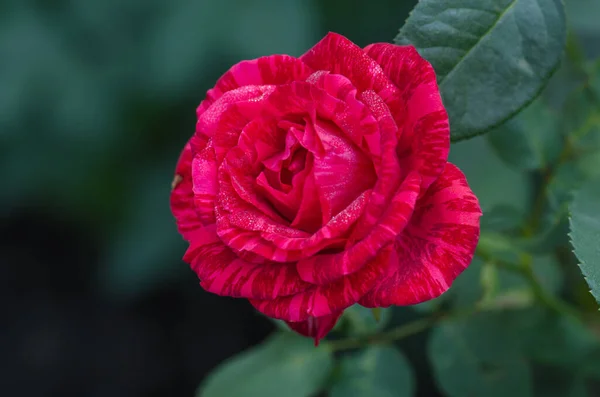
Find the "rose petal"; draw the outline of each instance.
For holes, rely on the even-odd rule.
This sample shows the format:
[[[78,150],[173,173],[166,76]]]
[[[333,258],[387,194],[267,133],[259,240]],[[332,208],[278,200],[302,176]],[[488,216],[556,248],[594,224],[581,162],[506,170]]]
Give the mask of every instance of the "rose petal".
[[[391,273],[384,276],[372,291],[360,300],[360,304],[367,307],[387,307],[391,305],[412,305],[438,297],[449,288],[453,281],[471,262],[479,236],[479,220],[481,212],[477,199],[469,187],[463,173],[455,166],[448,163],[440,176],[418,202],[417,207],[410,223],[396,241],[392,257],[393,265]]]
[[[303,254],[302,257],[306,257],[311,256],[324,248],[330,246],[329,242],[344,242],[346,238],[342,238],[350,232],[354,223],[360,216],[363,212],[369,198],[371,191],[367,190],[359,195],[354,201],[338,214],[331,219],[328,223],[319,229],[313,234],[307,237],[292,237],[266,231],[261,234],[263,238],[273,243],[276,247],[287,250],[301,250]]]
[[[305,64],[297,58],[286,55],[271,55],[252,60],[243,61],[233,66],[218,80],[213,88],[207,92],[206,98],[200,105],[197,110],[198,117],[211,105],[221,97],[224,93],[244,86],[253,85],[278,85],[285,84],[295,81],[302,81],[312,73],[312,70]]]
[[[202,287],[209,292],[224,296],[259,299],[273,299],[277,297],[296,294],[310,287],[308,283],[301,280],[292,264],[268,263],[257,264],[246,261],[231,251],[226,245],[221,242],[216,233],[215,226],[211,225],[202,229],[191,243],[184,257],[185,261],[189,263],[200,279]]]
[[[294,295],[286,296],[270,300],[264,300],[250,299],[250,303],[258,310],[270,317],[290,321],[304,321],[311,317],[320,317],[333,314],[342,310],[357,302],[363,295],[373,287],[379,278],[388,271],[390,254],[392,250],[391,246],[382,248],[376,257],[359,270],[347,277],[341,278],[330,284],[312,287]]]
[[[325,337],[333,328],[344,311],[339,311],[326,316],[318,317],[309,317],[306,321],[296,322],[286,321],[287,325],[293,330],[305,336],[314,338],[315,342],[315,346],[318,346],[319,340]]]
[[[254,169],[256,165],[252,160],[247,157],[251,154],[237,147],[235,147],[227,153],[227,157],[221,165],[218,177],[221,190],[225,193],[219,195],[220,199],[220,203],[224,204],[223,208],[229,212],[237,211],[243,206],[247,206],[239,201],[240,199],[250,206],[261,214],[261,218],[269,218],[264,221],[285,226],[287,222],[273,207],[259,192],[256,188],[255,175]]]
[[[340,278],[356,272],[377,255],[379,250],[391,242],[400,234],[411,217],[420,189],[420,176],[415,171],[406,178],[387,207],[386,211],[379,222],[367,236],[353,246],[340,253],[332,254],[321,254],[299,260],[297,264],[298,271],[302,279],[313,284],[324,285]]]
[[[342,248],[353,225],[363,212],[368,200],[370,191],[363,192],[349,205],[325,225],[312,234],[285,225],[267,216],[255,206],[239,198],[233,190],[229,176],[223,172],[220,184],[221,188],[217,200],[217,233],[226,244],[237,252],[250,251],[263,256],[267,259],[279,262],[297,261],[309,257],[322,250],[330,248]],[[303,200],[303,205],[308,200]]]
[[[347,77],[337,74],[332,74],[326,71],[319,71],[310,76],[307,81],[326,92],[330,95],[342,101],[346,105],[337,109],[331,120],[346,134],[355,145],[371,157],[379,158],[381,154],[379,144],[379,126],[376,119],[368,108],[357,98],[359,95],[356,88]]]
[[[291,224],[292,227],[311,233],[316,231],[321,227],[323,218],[320,203],[319,196],[315,193],[317,192],[315,179],[313,174],[309,173],[304,180],[304,183],[300,206]],[[310,171],[312,171],[312,164],[313,158],[312,154],[309,154],[310,162]]]
[[[291,227],[310,232],[309,230],[297,227],[300,223],[295,221],[298,217],[300,209],[303,203],[310,204],[309,198],[313,191],[310,191],[308,197],[303,197],[303,193],[306,184],[306,180],[312,169],[312,156],[310,153],[306,158],[304,168],[292,177],[291,185],[284,185],[280,184],[273,187],[263,171],[256,180],[256,190],[260,193],[288,220],[292,220]],[[315,206],[312,211],[318,210],[319,217],[318,222],[320,222],[320,210],[318,206]],[[284,191],[277,189],[278,186],[289,188]],[[276,182],[280,182],[279,177]]]
[[[277,124],[283,124],[273,121],[274,125],[261,125],[265,122],[261,120],[261,124],[255,126],[255,122],[250,123],[244,130],[240,138],[240,146],[249,150],[256,150],[257,142],[264,142],[264,144],[274,148],[273,152],[267,151],[263,154],[256,156],[266,168],[274,172],[280,172],[285,161],[291,159],[299,144],[297,139],[293,133],[289,133],[280,128]]]
[[[342,75],[350,79],[355,87],[360,91],[371,89],[377,91],[385,89],[392,84],[383,72],[380,66],[359,47],[344,36],[334,33],[329,33],[312,48],[299,58],[314,70],[323,70]]]
[[[370,142],[369,147],[378,146],[379,156],[374,156],[374,165],[377,178],[369,204],[348,241],[348,247],[366,236],[381,217],[392,197],[407,171],[403,171],[399,164],[396,152],[398,129],[387,105],[374,91],[368,90],[359,95],[361,100],[375,117],[379,127],[376,136],[380,142]]]
[[[313,166],[313,173],[321,204],[324,224],[350,204],[360,193],[370,188],[375,184],[376,176],[372,161],[359,149],[340,133],[333,123],[317,120],[314,125],[315,130],[325,150],[322,154],[315,154]]]
[[[262,232],[276,234],[286,238],[306,238],[311,235],[307,232],[286,226],[283,219],[277,220],[248,202],[249,198],[242,199],[239,194],[242,190],[236,191],[232,185],[232,180],[230,175],[224,167],[219,173],[220,183],[220,189],[216,201],[216,218],[217,232],[224,243],[238,253],[246,251],[259,255],[269,260],[279,262],[288,262],[297,261],[301,256],[301,251],[292,251],[278,248],[262,237]]]
[[[313,217],[303,219],[297,216],[290,226],[264,197],[257,195],[256,182],[251,171],[258,158],[250,147],[250,141],[259,139],[259,130],[250,129],[249,123],[240,137],[248,148],[235,147],[229,150],[219,172],[220,193],[217,199],[218,214],[217,223],[218,234],[226,244],[238,252],[245,250],[264,255],[267,259],[280,262],[295,261],[308,255],[306,244],[300,243],[286,250],[281,248],[283,244],[260,241],[278,234],[285,239],[296,238],[305,239],[311,236],[293,228],[303,224],[303,230],[314,231],[317,227],[327,223],[375,183],[376,178],[371,160],[346,137],[334,123],[321,121],[321,118],[330,119],[347,108],[346,104],[315,85],[304,82],[295,82],[288,85],[276,87],[264,102],[264,114],[281,118],[303,116],[309,117],[309,122],[302,131],[290,128],[298,142],[311,152],[306,158],[312,158],[312,176],[314,183],[309,175],[304,182],[314,189],[305,192],[297,214],[304,216],[308,211],[322,216],[321,223]],[[330,240],[316,237],[314,247],[321,249],[339,247],[340,238],[331,236]],[[253,234],[246,231],[259,232]]]
[[[185,240],[190,241],[196,231],[202,228],[202,223],[194,207],[194,198],[191,169],[192,155],[190,144],[187,142],[181,154],[177,164],[170,197],[170,205],[172,213],[175,217],[178,230]]]
[[[399,96],[395,94],[384,99],[390,108],[401,130],[399,137],[398,152],[403,169],[418,169],[423,177],[423,188],[426,189],[438,176],[443,170],[447,160],[449,149],[449,126],[448,117],[442,102],[434,71],[431,65],[421,57],[413,46],[401,46],[385,43],[376,43],[366,47],[364,51],[382,67],[384,72],[399,89]]]
[[[262,112],[268,97],[274,90],[274,86],[245,86],[225,93],[199,116],[197,122],[195,135],[203,136],[207,139],[212,137],[216,156],[217,162],[220,163],[229,150],[237,145],[242,129],[252,120],[258,117]]]
[[[207,146],[201,151],[195,155],[191,165],[192,173],[193,186],[194,206],[199,218],[204,225],[215,224],[214,205],[214,201],[218,190],[217,181],[217,167],[213,145],[210,139]]]

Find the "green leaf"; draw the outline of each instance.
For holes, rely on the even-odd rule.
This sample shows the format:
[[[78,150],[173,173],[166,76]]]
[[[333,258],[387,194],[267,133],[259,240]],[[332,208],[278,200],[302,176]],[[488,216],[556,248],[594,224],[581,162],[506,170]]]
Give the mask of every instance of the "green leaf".
[[[576,319],[558,316],[553,313],[547,313],[536,322],[532,333],[526,340],[526,354],[539,363],[558,366],[570,371],[584,375],[593,375],[594,368],[593,363],[597,361],[600,350],[600,341],[583,323]]]
[[[586,380],[581,374],[573,374],[558,368],[552,367],[542,367],[539,372],[541,372],[536,379],[536,397],[591,397],[587,390]]]
[[[525,174],[510,168],[505,165],[492,149],[488,141],[483,137],[479,137],[452,145],[449,157],[449,161],[458,166],[464,173],[471,188],[478,198],[485,217],[489,210],[499,205],[509,205],[522,212],[529,211],[526,207],[529,197],[529,180]]]
[[[586,325],[577,319],[563,316],[559,316],[552,312],[538,310],[527,315],[529,322],[528,327],[520,327],[524,353],[540,368],[536,381],[536,396],[543,397],[551,396],[560,397],[583,397],[588,396],[586,389],[588,384],[600,375],[600,341]]]
[[[518,115],[490,132],[487,137],[492,146],[501,159],[509,165],[521,170],[545,169],[552,165],[558,158],[562,148],[563,140],[561,133],[559,119],[541,100],[536,100]]]
[[[530,369],[524,358],[520,355],[516,341],[518,341],[517,335],[506,332],[507,328],[503,325],[504,319],[500,316],[488,316],[473,317],[466,322],[445,323],[433,330],[428,347],[428,355],[433,367],[435,377],[440,388],[448,397],[483,396],[488,397],[499,397],[514,396],[525,397],[532,396],[533,390]]]
[[[412,12],[394,42],[400,44],[413,44],[424,58],[431,62],[436,71],[442,96],[450,117],[452,140],[456,141],[483,133],[505,121],[520,110],[538,95],[559,63],[566,38],[565,17],[561,0],[421,0]]]
[[[413,396],[415,387],[411,367],[406,358],[395,348],[391,346],[371,346],[357,354],[345,356],[341,359],[340,372],[330,392],[330,397],[408,397]]]
[[[580,267],[591,289],[592,294],[599,303],[600,301],[600,180],[593,180],[588,183],[579,191],[570,207],[571,214],[570,221],[571,232],[570,235],[575,254],[581,263]]]
[[[325,342],[315,349],[312,339],[302,337],[291,333],[277,333],[259,346],[249,349],[223,363],[212,372],[201,386],[197,394],[198,397],[279,397],[284,393],[286,397],[305,397],[312,396],[322,388],[332,368],[333,360],[332,355]]]

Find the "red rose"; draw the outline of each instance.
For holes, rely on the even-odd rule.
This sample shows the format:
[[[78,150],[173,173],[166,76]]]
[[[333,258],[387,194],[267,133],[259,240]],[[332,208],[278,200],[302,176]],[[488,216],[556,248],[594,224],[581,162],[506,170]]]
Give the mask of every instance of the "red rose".
[[[293,329],[318,341],[330,331],[345,308],[357,303],[370,308],[415,304],[440,296],[471,262],[479,235],[480,208],[461,171],[447,161],[449,146],[449,123],[436,82],[434,70],[413,48],[380,43],[360,48],[342,36],[330,33],[299,59],[281,54],[238,63],[220,78],[197,109],[196,132],[185,147],[178,163],[170,202],[179,230],[190,246],[184,257],[199,277],[203,288],[215,294],[248,299],[255,308],[268,316],[286,321]]]

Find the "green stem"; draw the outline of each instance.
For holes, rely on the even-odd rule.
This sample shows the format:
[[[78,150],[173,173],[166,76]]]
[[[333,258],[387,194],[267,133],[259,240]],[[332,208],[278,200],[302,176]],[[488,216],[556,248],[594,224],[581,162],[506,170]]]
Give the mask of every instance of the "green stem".
[[[435,325],[441,322],[449,320],[453,320],[474,314],[478,310],[473,308],[463,311],[456,311],[452,312],[435,314],[429,317],[421,318],[397,327],[385,332],[364,337],[352,337],[328,342],[329,347],[333,352],[338,351],[356,349],[369,345],[390,343],[422,332]]]
[[[521,265],[519,269],[520,272],[528,282],[536,299],[549,309],[559,314],[571,317],[579,318],[580,314],[577,310],[564,301],[556,297],[547,291],[541,284],[534,273],[532,265],[532,257],[524,253]]]
[[[547,292],[537,278],[533,270],[532,261],[532,255],[522,252],[517,253],[521,258],[521,262],[517,264],[497,258],[493,258],[490,254],[480,249],[475,253],[485,261],[519,274],[527,281],[536,299],[543,305],[554,312],[572,317],[581,317],[580,313],[574,308],[564,301]]]

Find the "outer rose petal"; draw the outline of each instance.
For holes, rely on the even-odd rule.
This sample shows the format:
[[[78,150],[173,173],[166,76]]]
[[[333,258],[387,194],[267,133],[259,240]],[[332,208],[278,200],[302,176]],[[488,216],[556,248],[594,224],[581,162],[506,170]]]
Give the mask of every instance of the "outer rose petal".
[[[381,278],[379,284],[358,302],[367,307],[387,307],[391,305],[412,305],[438,297],[449,288],[453,281],[471,262],[479,237],[479,220],[481,213],[478,201],[470,189],[462,172],[452,164],[448,163],[440,176],[418,203],[410,223],[395,243],[395,249],[391,257],[392,264],[390,273]]]
[[[217,237],[215,225],[210,225],[197,233],[184,257],[201,280],[201,286],[209,292],[224,296],[260,299],[273,299],[277,297],[297,294],[312,286],[302,281],[297,273],[293,264],[265,263],[251,263],[239,257],[234,253]]]
[[[252,120],[259,117],[264,107],[265,100],[274,90],[274,86],[246,86],[225,93],[198,117],[196,125],[196,130],[194,140],[199,140],[212,138],[216,156],[218,163],[222,161],[227,152],[232,148],[237,145],[242,129]]]
[[[315,342],[315,346],[318,346],[319,340],[325,337],[329,331],[331,331],[344,311],[340,311],[326,316],[318,317],[309,317],[306,321],[294,322],[286,321],[287,325],[293,330],[305,336],[314,338]]]
[[[214,206],[215,197],[218,189],[217,184],[217,167],[214,150],[210,139],[207,146],[195,155],[191,164],[191,169],[193,185],[192,191],[193,191],[195,209],[201,222],[205,225],[209,225],[215,223]]]
[[[304,80],[313,72],[310,68],[297,58],[286,55],[271,55],[252,60],[243,61],[233,66],[220,78],[212,89],[207,92],[206,98],[200,105],[197,110],[197,116],[200,116],[203,112],[226,92],[245,86],[252,85],[279,85]]]
[[[344,36],[330,32],[320,41],[308,51],[300,57],[302,61],[314,70],[325,70],[336,74],[340,74],[350,79],[356,88],[360,91],[372,89],[377,92],[393,85],[383,72],[380,66],[359,47]]]
[[[304,321],[311,317],[320,317],[339,312],[357,302],[366,293],[373,288],[388,270],[390,262],[390,255],[393,251],[391,244],[379,250],[376,257],[356,272],[326,285],[315,286],[294,295],[286,296],[270,300],[264,300],[250,299],[250,303],[261,312],[271,317],[288,321]]]
[[[398,129],[389,109],[382,99],[374,91],[368,90],[361,94],[360,99],[367,106],[379,125],[378,132],[379,141],[378,143],[380,156],[373,156],[377,179],[369,204],[347,242],[347,247],[366,236],[384,212],[402,180],[402,176],[411,170],[401,170],[396,153]]]
[[[382,67],[384,72],[399,89],[399,97],[386,98],[387,103],[391,110],[399,126],[403,126],[399,139],[398,152],[403,169],[418,169],[423,178],[423,188],[427,188],[438,176],[442,171],[446,163],[449,151],[449,126],[448,117],[442,102],[433,68],[426,60],[421,57],[413,46],[401,46],[385,43],[376,43],[366,47],[364,51]]]
[[[184,147],[177,164],[170,199],[171,210],[176,219],[177,228],[186,241],[190,241],[193,236],[198,230],[202,228],[202,224],[198,215],[194,208],[194,194],[192,188],[192,179],[191,170],[192,156],[190,144],[188,142]]]

